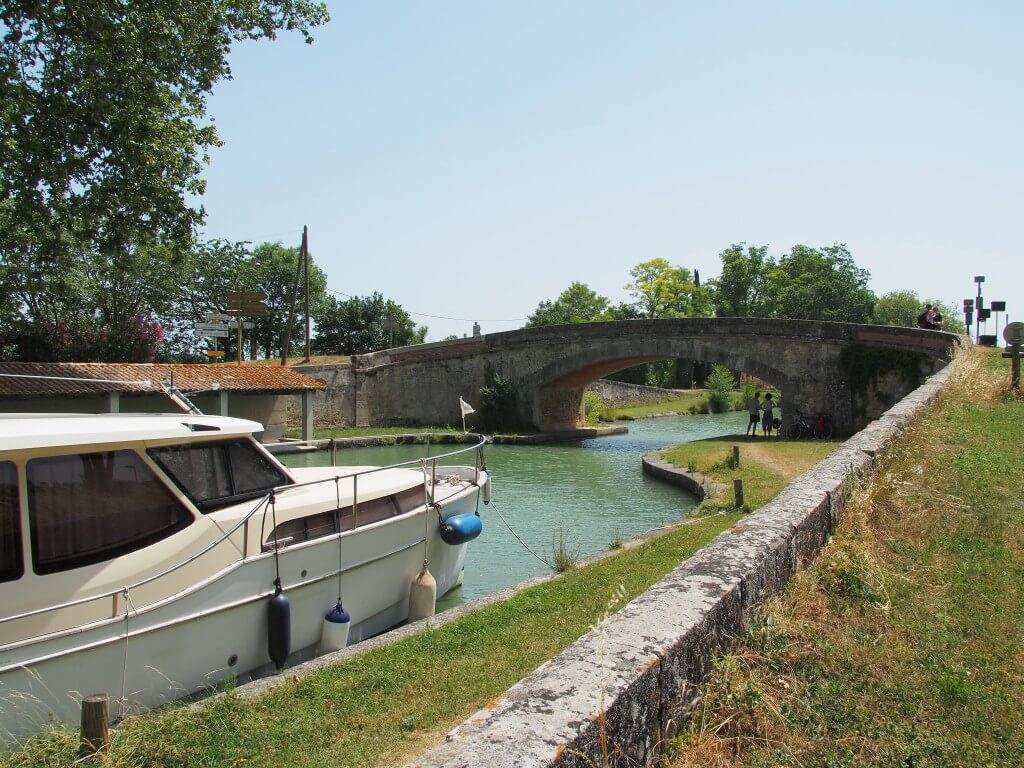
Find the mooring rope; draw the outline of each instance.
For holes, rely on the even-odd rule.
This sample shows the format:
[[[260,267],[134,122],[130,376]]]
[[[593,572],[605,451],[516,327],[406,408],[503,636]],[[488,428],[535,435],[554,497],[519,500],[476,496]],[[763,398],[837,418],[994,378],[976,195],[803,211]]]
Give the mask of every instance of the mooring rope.
[[[550,562],[539,555],[518,535],[498,509],[495,504],[493,498],[489,506],[496,513],[499,518],[512,534],[523,546],[526,550],[549,568],[555,570],[554,565]]]

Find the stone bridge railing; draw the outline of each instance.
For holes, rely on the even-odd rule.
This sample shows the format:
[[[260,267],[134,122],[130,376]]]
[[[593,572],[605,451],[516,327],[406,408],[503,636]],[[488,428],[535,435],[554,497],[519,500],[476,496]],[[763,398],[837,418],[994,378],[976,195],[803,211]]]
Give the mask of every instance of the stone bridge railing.
[[[922,377],[945,364],[950,348],[959,340],[951,334],[915,329],[813,321],[712,318],[619,321],[535,328],[391,350],[354,357],[352,367],[358,424],[460,423],[459,396],[472,402],[490,374],[500,373],[516,383],[520,419],[543,431],[561,431],[578,426],[583,391],[589,382],[608,374],[647,361],[676,358],[723,364],[734,370],[749,373],[781,389],[785,411],[829,412],[840,432],[852,432],[918,384],[907,377],[903,359],[917,359]],[[883,351],[896,351],[897,363],[891,370],[872,371],[870,393],[852,392],[849,372],[843,364],[844,351],[855,347]]]

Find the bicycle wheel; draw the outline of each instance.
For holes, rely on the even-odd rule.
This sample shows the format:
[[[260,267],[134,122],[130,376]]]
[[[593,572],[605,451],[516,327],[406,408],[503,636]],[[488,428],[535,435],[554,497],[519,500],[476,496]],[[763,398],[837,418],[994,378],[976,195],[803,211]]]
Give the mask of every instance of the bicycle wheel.
[[[787,432],[787,437],[791,439],[799,439],[803,436],[804,426],[799,420],[794,420],[790,425]]]
[[[826,423],[820,430],[816,429],[815,432],[815,437],[822,440],[826,440],[831,439],[833,432],[833,428],[831,423]]]

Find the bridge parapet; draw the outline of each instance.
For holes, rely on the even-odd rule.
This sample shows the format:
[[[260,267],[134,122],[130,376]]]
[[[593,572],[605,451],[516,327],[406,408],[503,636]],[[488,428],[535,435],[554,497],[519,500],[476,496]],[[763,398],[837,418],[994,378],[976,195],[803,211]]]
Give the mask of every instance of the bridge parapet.
[[[756,376],[782,389],[784,408],[830,412],[839,430],[850,431],[872,415],[856,411],[847,375],[840,363],[841,351],[853,346],[896,350],[920,356],[933,370],[921,370],[922,376],[942,366],[959,337],[938,331],[830,322],[744,318],[683,318],[677,319],[616,321],[532,328],[382,351],[352,358],[358,387],[374,406],[368,409],[371,423],[459,423],[458,396],[472,401],[490,370],[502,373],[518,385],[520,417],[544,431],[568,430],[579,423],[582,391],[591,380],[639,363],[668,358],[682,358],[721,364]],[[882,383],[888,389],[913,389],[894,380]],[[886,399],[895,400],[906,392],[886,392]],[[372,411],[389,416],[374,419]]]

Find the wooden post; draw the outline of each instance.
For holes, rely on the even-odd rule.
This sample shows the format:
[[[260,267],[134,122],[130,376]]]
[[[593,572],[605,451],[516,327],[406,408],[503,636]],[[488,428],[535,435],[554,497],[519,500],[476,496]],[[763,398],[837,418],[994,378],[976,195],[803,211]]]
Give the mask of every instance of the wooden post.
[[[738,445],[734,445],[732,448],[732,454],[734,466],[738,468],[740,465],[740,449]]]
[[[738,479],[734,479],[734,487],[735,505],[737,509],[742,508],[744,504],[744,498],[743,483],[742,479],[736,478]]]
[[[105,694],[95,694],[85,697],[82,702],[79,757],[88,757],[99,751],[108,752],[110,743],[109,728],[109,697]]]

